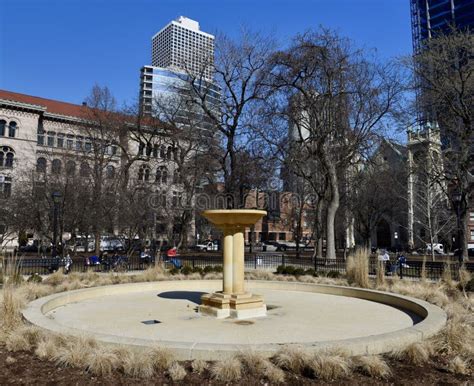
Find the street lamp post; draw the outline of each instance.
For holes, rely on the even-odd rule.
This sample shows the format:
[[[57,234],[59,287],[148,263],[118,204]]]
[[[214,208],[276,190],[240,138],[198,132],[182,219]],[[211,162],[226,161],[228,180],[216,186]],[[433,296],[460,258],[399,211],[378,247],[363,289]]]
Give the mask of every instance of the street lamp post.
[[[53,207],[53,238],[52,253],[52,257],[56,257],[57,253],[57,248],[58,228],[59,206],[61,198],[61,193],[57,191],[56,191],[52,193]]]

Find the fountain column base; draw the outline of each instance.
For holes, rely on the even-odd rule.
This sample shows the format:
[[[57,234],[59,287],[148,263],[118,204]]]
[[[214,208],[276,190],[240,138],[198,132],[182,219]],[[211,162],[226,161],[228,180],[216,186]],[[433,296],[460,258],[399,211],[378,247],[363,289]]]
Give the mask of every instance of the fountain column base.
[[[249,293],[239,294],[225,294],[221,292],[217,292],[210,294],[206,294],[201,297],[201,304],[199,307],[199,313],[215,317],[219,319],[225,318],[244,319],[266,316],[267,309],[261,296]]]

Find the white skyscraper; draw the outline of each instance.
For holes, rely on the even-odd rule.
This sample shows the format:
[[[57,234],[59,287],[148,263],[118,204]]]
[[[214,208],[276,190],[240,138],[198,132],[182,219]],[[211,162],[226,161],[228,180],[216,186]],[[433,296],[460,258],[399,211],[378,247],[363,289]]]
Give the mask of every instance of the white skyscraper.
[[[194,107],[193,111],[182,107],[183,104],[181,98],[190,96],[190,81],[205,91],[208,108],[218,110],[220,103],[220,88],[213,82],[214,64],[214,36],[199,30],[199,22],[181,16],[177,20],[173,20],[152,37],[152,65],[142,66],[140,80],[140,102],[143,113],[162,117],[163,106],[173,107],[178,105],[181,110],[178,115],[183,124],[193,118],[195,127],[207,129],[212,129],[213,124],[205,113],[200,108]]]
[[[175,20],[173,20],[152,37],[152,66],[177,70],[181,70],[190,72],[194,74],[199,74],[204,69],[203,75],[207,80],[212,80],[213,71],[214,49],[214,36],[210,34],[200,31],[198,22],[182,16]]]

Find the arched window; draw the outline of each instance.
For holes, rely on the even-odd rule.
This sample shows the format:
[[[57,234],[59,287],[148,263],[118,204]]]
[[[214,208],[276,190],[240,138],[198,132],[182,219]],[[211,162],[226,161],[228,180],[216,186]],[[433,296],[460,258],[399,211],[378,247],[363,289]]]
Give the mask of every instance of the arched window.
[[[153,156],[154,158],[158,158],[159,148],[159,147],[156,143],[153,148]]]
[[[148,166],[146,165],[141,165],[138,172],[138,180],[143,181],[148,181],[150,176],[150,170]]]
[[[15,137],[16,133],[17,125],[17,123],[13,121],[11,121],[9,125],[9,137]]]
[[[8,146],[4,146],[0,148],[0,167],[9,167],[9,168],[13,167],[14,155],[14,150]]]
[[[170,145],[167,149],[167,157],[165,157],[169,160],[171,160],[172,156],[172,154],[173,150],[171,146]]]
[[[176,161],[178,161],[179,152],[178,148],[174,148],[173,151],[173,155],[174,161],[178,162]]]
[[[80,176],[83,177],[89,177],[91,172],[90,167],[87,162],[82,162],[80,166]]]
[[[106,177],[109,179],[113,179],[115,176],[115,170],[114,166],[110,165],[109,164],[106,168]]]
[[[163,144],[160,148],[160,158],[165,159],[166,157],[166,148]]]
[[[36,171],[40,173],[45,173],[46,171],[47,162],[45,158],[41,157],[39,158],[38,158],[36,166]]]
[[[61,173],[62,163],[59,159],[55,159],[52,161],[52,165],[51,169],[53,174],[59,174]]]
[[[162,174],[162,183],[165,184],[167,183],[168,175],[167,169],[163,167]]]
[[[74,161],[70,160],[66,162],[66,172],[67,176],[74,176],[76,169],[76,164]]]
[[[5,136],[5,129],[7,122],[4,120],[0,120],[0,136]]]

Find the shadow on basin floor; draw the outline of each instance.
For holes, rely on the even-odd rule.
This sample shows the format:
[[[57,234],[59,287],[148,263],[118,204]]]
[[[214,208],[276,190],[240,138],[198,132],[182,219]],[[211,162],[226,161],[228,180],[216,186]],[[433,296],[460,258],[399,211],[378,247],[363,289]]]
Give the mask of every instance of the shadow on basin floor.
[[[167,291],[169,292],[164,292],[157,295],[158,297],[166,299],[183,300],[188,300],[198,305],[202,304],[201,303],[201,296],[207,293],[206,292],[192,291]]]

